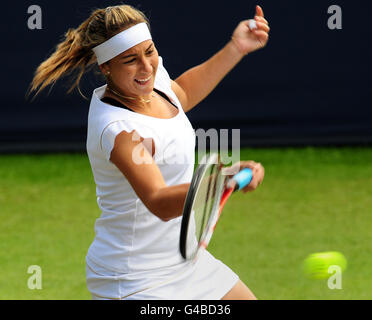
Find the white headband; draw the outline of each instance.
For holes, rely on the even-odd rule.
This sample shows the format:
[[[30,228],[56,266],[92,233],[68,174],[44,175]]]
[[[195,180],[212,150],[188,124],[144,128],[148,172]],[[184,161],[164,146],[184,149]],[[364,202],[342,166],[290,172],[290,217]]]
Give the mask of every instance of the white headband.
[[[111,38],[101,44],[97,46],[92,49],[95,54],[97,59],[97,63],[100,65],[108,61],[123,52],[144,41],[152,39],[150,32],[146,23],[140,23],[117,34]]]

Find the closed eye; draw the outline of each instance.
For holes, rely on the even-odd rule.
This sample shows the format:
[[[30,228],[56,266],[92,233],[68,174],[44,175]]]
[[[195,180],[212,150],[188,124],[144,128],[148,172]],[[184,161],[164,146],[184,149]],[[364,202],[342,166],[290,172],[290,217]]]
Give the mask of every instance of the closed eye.
[[[128,64],[133,62],[137,59],[135,58],[132,59],[128,61],[124,62],[124,64]],[[150,55],[154,53],[154,50],[153,49],[148,51],[147,50],[146,55]]]
[[[124,62],[124,64],[128,64],[136,60],[134,59],[136,58],[132,59],[126,62]]]

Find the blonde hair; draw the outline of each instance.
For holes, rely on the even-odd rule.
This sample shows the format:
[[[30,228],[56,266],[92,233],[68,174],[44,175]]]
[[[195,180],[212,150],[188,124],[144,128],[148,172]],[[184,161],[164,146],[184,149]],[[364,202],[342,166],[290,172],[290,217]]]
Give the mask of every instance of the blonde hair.
[[[70,28],[64,35],[65,39],[57,45],[54,53],[37,67],[26,97],[30,95],[31,92],[36,91],[33,99],[47,86],[51,84],[54,85],[57,80],[62,77],[69,74],[78,69],[75,81],[67,92],[69,95],[76,86],[81,94],[86,100],[87,98],[81,93],[79,83],[84,73],[89,71],[92,67],[96,65],[96,57],[92,49],[96,46],[104,42],[118,33],[134,25],[145,21],[150,29],[149,21],[143,13],[129,5],[123,5],[112,6],[102,9],[96,9],[91,13],[90,17],[86,20],[76,29]]]

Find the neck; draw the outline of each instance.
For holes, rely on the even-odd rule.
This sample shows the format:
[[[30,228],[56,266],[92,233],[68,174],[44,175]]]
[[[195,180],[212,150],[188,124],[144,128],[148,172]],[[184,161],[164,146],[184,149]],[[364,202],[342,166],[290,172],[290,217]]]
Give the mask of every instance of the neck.
[[[153,92],[146,97],[138,97],[140,96],[135,97],[127,96],[122,94],[116,89],[111,88],[108,84],[107,87],[107,88],[111,93],[127,102],[131,102],[133,104],[137,106],[139,103],[141,107],[143,107],[149,105],[151,102],[151,97],[154,96]]]

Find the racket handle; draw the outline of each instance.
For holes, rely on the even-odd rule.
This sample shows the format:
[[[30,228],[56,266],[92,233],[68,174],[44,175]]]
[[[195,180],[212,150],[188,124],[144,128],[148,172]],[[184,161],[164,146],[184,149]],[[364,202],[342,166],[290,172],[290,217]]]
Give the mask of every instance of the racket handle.
[[[244,168],[244,169],[235,175],[234,175],[232,179],[235,180],[236,184],[235,186],[235,190],[240,190],[247,186],[251,181],[253,176],[252,170],[249,168]]]

